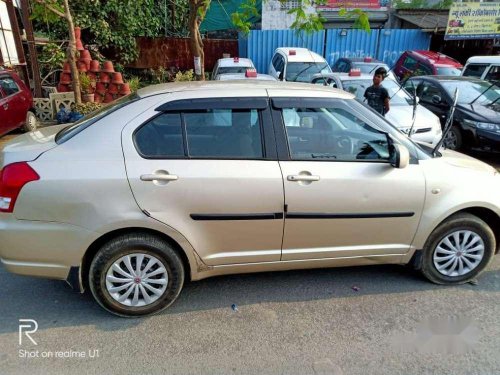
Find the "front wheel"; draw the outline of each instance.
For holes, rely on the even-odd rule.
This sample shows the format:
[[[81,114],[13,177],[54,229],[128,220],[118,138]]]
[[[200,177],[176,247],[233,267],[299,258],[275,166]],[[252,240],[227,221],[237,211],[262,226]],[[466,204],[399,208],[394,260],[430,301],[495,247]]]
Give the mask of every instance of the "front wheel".
[[[184,280],[184,268],[180,257],[167,241],[153,235],[137,233],[124,235],[109,242],[100,249],[94,258],[90,266],[89,279],[90,288],[94,297],[101,306],[110,312],[119,316],[134,317],[154,314],[166,308],[173,303],[178,296],[182,288]]]
[[[37,130],[38,126],[38,120],[33,112],[29,111],[28,111],[26,116],[26,120],[24,125],[23,126],[23,130],[27,132],[29,132]]]
[[[484,221],[473,215],[465,213],[452,216],[435,229],[427,241],[424,249],[422,263],[422,272],[427,279],[438,284],[463,284],[473,279],[485,269],[493,257],[495,248],[495,237],[493,231]]]
[[[446,135],[443,141],[443,144],[445,148],[456,151],[460,150],[463,146],[463,139],[462,134],[459,128],[455,125],[454,124]]]

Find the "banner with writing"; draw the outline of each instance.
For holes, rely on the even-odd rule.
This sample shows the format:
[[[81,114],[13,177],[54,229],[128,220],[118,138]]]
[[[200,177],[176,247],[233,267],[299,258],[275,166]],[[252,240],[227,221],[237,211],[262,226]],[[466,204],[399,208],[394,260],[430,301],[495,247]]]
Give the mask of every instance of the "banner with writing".
[[[445,37],[445,40],[476,39],[490,39],[500,37],[500,2],[463,2],[461,3],[455,2],[451,5]]]

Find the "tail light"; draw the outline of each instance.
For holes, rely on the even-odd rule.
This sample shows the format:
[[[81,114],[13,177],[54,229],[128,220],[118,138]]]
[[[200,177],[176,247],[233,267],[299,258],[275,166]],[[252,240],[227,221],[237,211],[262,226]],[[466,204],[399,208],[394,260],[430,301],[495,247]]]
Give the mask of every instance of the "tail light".
[[[0,212],[6,212],[10,213],[13,212],[14,206],[18,196],[21,190],[27,183],[41,179],[39,176],[26,162],[20,162],[7,165],[3,170],[0,170]]]

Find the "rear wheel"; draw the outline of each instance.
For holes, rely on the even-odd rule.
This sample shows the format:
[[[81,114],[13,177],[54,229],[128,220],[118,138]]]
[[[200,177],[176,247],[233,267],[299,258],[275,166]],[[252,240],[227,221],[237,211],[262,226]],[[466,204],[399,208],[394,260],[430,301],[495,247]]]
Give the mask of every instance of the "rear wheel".
[[[28,111],[26,116],[26,120],[24,125],[23,126],[23,130],[27,132],[35,131],[38,127],[38,120],[33,112],[29,111]]]
[[[184,268],[180,257],[167,241],[153,235],[139,233],[121,236],[109,242],[100,249],[94,258],[90,266],[89,279],[90,288],[94,297],[101,306],[112,313],[122,316],[133,317],[154,314],[166,308],[175,301],[181,291],[184,280]]]
[[[495,236],[491,229],[484,221],[473,215],[464,213],[452,216],[435,229],[427,241],[424,250],[422,262],[422,273],[431,281],[438,284],[461,284],[472,280],[484,270],[493,257],[495,246]]]

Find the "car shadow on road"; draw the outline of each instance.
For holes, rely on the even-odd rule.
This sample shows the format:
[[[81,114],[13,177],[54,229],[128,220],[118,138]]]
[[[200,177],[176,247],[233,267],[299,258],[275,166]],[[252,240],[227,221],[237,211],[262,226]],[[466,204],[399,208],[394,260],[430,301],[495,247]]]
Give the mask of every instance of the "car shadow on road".
[[[490,269],[480,277],[478,285],[442,286],[432,284],[424,279],[416,272],[407,267],[392,265],[321,269],[222,276],[199,281],[186,283],[178,300],[160,315],[167,316],[224,308],[231,309],[232,303],[240,307],[264,303],[288,303],[343,298],[355,299],[362,296],[420,292],[438,290],[458,289],[476,291],[499,292],[500,269]],[[0,283],[2,287],[0,297],[0,333],[18,332],[18,319],[35,319],[44,329],[92,325],[103,331],[125,330],[141,324],[145,319],[126,319],[113,316],[102,309],[93,299],[89,291],[82,295],[72,290],[65,282],[12,275],[0,266]]]

